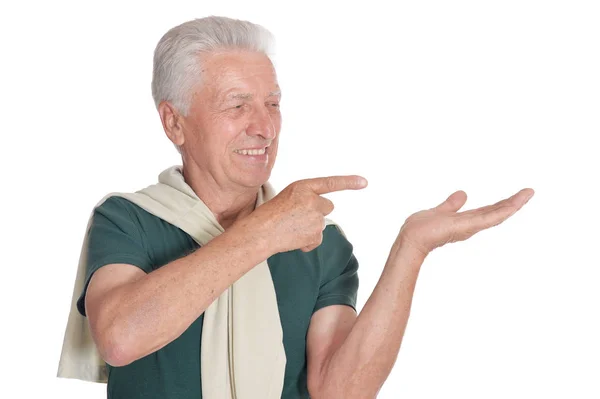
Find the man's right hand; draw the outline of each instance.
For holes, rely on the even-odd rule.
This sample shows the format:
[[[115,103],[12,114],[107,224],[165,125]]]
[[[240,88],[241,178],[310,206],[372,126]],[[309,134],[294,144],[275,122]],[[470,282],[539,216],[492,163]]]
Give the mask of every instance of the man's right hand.
[[[325,227],[325,217],[333,211],[334,205],[330,200],[320,196],[327,193],[345,190],[358,190],[367,187],[367,180],[359,176],[354,175],[350,176],[332,176],[301,180],[290,184],[275,197],[255,209],[244,221],[260,229],[260,234],[267,237],[270,252],[277,253],[300,249],[305,252],[309,252],[319,246],[322,241],[322,234]]]

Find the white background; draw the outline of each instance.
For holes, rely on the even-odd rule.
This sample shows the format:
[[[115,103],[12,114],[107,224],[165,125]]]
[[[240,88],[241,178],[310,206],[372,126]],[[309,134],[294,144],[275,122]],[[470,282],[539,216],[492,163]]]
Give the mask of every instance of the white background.
[[[425,262],[416,289],[411,317],[397,362],[378,398],[600,398],[600,284],[598,191],[600,115],[600,13],[596,1],[476,1],[364,2],[352,5],[332,2],[170,1],[157,2],[3,2],[0,11],[1,70],[2,254],[1,301],[2,397],[104,398],[106,385],[55,378],[84,229],[92,206],[108,192],[136,190],[154,182],[159,172],[180,160],[163,132],[151,98],[150,86],[153,48],[167,29],[195,17],[222,15],[254,21],[270,29],[277,37],[277,66],[282,92],[283,131],[272,181],[279,190],[296,179],[337,174],[361,174],[370,181],[367,190],[329,194],[337,206],[331,217],[344,227],[360,263],[359,310],[372,292],[400,226],[411,213],[436,205],[460,188],[469,195],[465,210],[493,203],[527,186],[537,191],[533,199],[507,222],[464,241],[435,250]]]

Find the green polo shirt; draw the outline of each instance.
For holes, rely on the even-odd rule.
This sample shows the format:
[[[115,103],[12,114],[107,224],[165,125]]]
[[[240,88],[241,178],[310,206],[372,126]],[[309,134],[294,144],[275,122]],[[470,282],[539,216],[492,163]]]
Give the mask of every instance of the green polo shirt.
[[[267,259],[274,284],[283,332],[283,342],[287,359],[282,398],[287,399],[309,398],[307,388],[306,337],[311,317],[317,310],[327,306],[339,304],[355,307],[358,287],[357,263],[352,246],[334,225],[328,225],[324,231],[322,244],[314,250],[307,253],[297,250],[275,254]],[[85,293],[92,274],[106,264],[123,263],[134,265],[149,273],[196,250],[199,246],[188,234],[121,197],[111,197],[95,210],[89,233],[89,240],[86,283],[77,303],[79,312],[85,317]],[[117,399],[167,399],[202,399],[200,354],[203,319],[202,313],[181,336],[162,348],[126,366],[116,367],[107,364],[108,379],[107,390],[108,398]]]

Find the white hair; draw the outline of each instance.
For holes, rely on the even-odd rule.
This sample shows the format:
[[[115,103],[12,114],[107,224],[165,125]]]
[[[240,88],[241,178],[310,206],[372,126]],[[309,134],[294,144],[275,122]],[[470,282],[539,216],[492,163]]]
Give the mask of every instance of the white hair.
[[[274,48],[274,37],[268,30],[261,26],[247,21],[215,16],[191,20],[169,30],[159,41],[154,52],[152,86],[152,95],[157,108],[162,101],[168,101],[185,117],[188,113],[194,88],[200,83],[202,78],[201,73],[202,69],[200,55],[221,50],[234,49],[248,50],[263,53],[271,59]]]

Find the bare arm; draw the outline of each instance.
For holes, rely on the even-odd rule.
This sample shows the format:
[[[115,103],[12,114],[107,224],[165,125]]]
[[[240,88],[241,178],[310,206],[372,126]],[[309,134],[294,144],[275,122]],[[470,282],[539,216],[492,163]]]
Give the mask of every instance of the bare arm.
[[[397,357],[409,316],[416,282],[423,261],[432,250],[448,243],[465,240],[479,231],[498,225],[519,210],[533,196],[533,189],[524,189],[511,197],[492,205],[460,213],[456,213],[466,202],[466,194],[460,191],[453,194],[439,206],[413,214],[406,221],[391,251],[380,279],[369,299],[356,319],[352,310],[344,309],[322,309],[313,316],[307,339],[308,377],[311,397],[332,399],[375,398],[389,374]]]
[[[123,366],[158,350],[180,336],[206,309],[228,287],[252,268],[270,256],[262,239],[249,229],[247,224],[239,223],[191,254],[176,260],[148,274],[133,265],[106,265],[93,274],[86,295],[86,310],[93,338],[104,360],[113,366]]]
[[[392,251],[379,281],[358,317],[350,307],[330,307],[322,309],[313,316],[307,340],[309,384],[312,398],[374,398],[392,369],[398,354],[409,316],[412,299],[419,270],[424,258],[419,252],[407,247],[401,246]]]
[[[232,227],[192,254],[172,262],[147,275],[136,266],[120,264],[104,266],[94,273],[87,290],[85,306],[93,338],[103,359],[111,365],[123,366],[160,349],[180,336],[208,307],[227,288],[252,268],[273,254],[301,248],[306,251],[316,248],[322,241],[323,215],[330,213],[334,206],[329,200],[319,197],[315,192],[323,193],[348,189],[361,189],[366,183],[355,176],[309,179],[292,183],[280,193],[246,217],[237,221]]]

